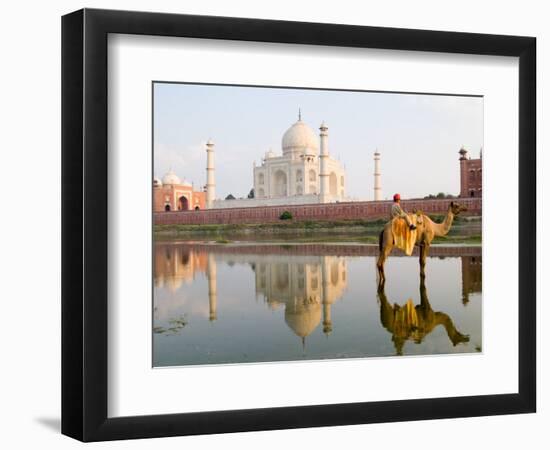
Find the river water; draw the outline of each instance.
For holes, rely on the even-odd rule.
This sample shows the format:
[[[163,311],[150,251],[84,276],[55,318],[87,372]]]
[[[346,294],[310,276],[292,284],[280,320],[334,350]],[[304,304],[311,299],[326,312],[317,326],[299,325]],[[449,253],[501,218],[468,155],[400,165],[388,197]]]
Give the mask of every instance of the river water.
[[[376,274],[376,247],[359,244],[269,244],[257,242],[226,244],[163,241],[155,243],[154,252],[153,337],[153,365],[157,367],[213,364],[439,354],[481,352],[482,345],[481,247],[460,246],[441,248],[432,247],[427,263],[425,284],[420,282],[418,258],[393,255],[386,262],[386,282],[383,290],[378,289]]]

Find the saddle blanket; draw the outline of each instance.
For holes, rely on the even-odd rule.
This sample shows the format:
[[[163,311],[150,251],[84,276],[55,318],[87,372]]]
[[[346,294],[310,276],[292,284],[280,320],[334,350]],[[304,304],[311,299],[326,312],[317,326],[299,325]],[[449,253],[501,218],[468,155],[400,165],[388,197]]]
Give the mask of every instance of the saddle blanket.
[[[392,232],[394,239],[394,246],[401,250],[409,256],[412,254],[417,236],[417,230],[411,230],[408,225],[405,219],[400,217],[397,217],[392,220]],[[416,225],[417,221],[417,218],[415,214],[410,214],[409,217],[412,223]]]

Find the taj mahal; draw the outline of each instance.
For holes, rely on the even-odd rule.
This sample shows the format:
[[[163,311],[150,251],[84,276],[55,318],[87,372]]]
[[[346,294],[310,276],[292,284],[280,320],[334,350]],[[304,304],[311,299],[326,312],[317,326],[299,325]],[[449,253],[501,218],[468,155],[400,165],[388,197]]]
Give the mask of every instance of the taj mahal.
[[[343,200],[345,196],[345,172],[340,162],[330,156],[328,144],[328,126],[323,122],[320,126],[320,133],[319,138],[314,132],[301,118],[301,113],[297,121],[285,132],[282,138],[282,154],[278,155],[271,151],[266,152],[261,164],[254,167],[254,190],[256,200],[265,204],[277,204],[277,199],[285,199],[288,203],[288,196],[300,202],[315,203],[325,203]]]
[[[159,212],[195,209],[213,209],[264,206],[295,205],[342,202],[347,200],[346,191],[346,176],[345,169],[341,162],[330,155],[328,127],[325,122],[321,123],[318,136],[303,120],[299,111],[298,120],[282,135],[281,154],[270,150],[265,153],[259,165],[253,164],[253,197],[247,198],[224,200],[216,198],[215,163],[215,144],[210,138],[206,143],[206,184],[203,190],[196,191],[186,182],[181,180],[171,172],[165,175],[163,179],[154,178],[154,210]],[[374,200],[382,200],[380,181],[380,155],[377,151],[374,155]]]

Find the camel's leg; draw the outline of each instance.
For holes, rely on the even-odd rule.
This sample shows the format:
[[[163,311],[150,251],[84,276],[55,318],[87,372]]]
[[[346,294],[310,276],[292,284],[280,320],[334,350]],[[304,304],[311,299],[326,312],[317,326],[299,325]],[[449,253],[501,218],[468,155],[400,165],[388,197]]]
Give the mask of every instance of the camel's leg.
[[[419,260],[420,268],[420,274],[421,280],[425,280],[425,271],[426,259],[428,255],[429,249],[429,244],[428,244],[424,242],[420,244]]]
[[[383,278],[383,271],[384,273],[383,267],[384,263],[382,255],[384,246],[384,241],[385,241],[384,237],[385,231],[383,229],[379,236],[379,255],[377,261],[377,268],[378,274],[379,288]]]
[[[379,280],[379,287],[383,285],[385,281],[385,277],[384,264],[392,250],[393,246],[393,241],[392,236],[384,231],[381,236],[380,247],[380,251],[379,256],[377,261],[377,265]]]

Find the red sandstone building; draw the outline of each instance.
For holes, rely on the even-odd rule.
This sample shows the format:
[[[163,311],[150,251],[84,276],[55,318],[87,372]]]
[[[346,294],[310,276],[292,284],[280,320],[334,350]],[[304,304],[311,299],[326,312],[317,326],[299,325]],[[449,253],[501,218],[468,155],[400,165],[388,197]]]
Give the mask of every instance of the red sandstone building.
[[[459,150],[460,158],[459,157],[460,164],[460,197],[482,197],[482,155],[480,150],[480,157],[477,159],[471,159],[468,155],[468,151],[463,147]]]
[[[153,208],[154,212],[184,211],[193,210],[201,210],[205,208],[206,193],[203,191],[195,191],[192,184],[184,180],[182,181],[171,169],[161,180],[157,178],[153,178]]]

